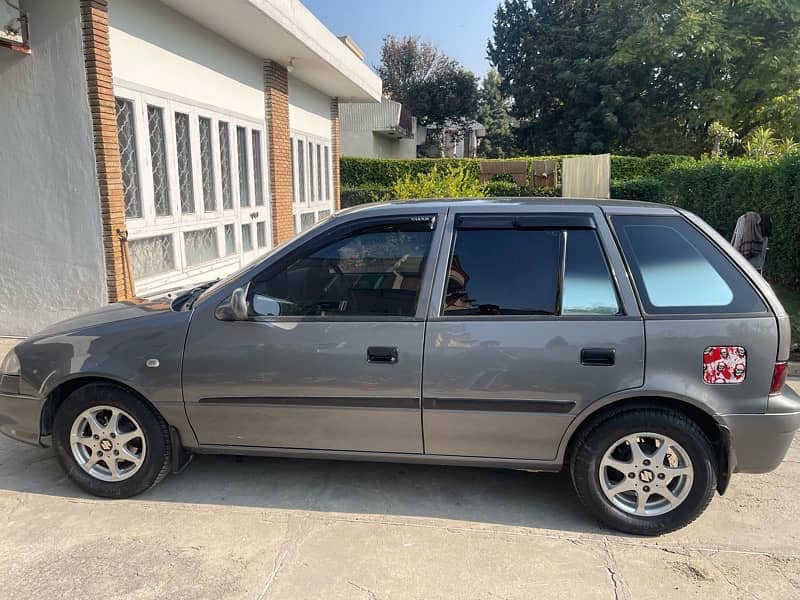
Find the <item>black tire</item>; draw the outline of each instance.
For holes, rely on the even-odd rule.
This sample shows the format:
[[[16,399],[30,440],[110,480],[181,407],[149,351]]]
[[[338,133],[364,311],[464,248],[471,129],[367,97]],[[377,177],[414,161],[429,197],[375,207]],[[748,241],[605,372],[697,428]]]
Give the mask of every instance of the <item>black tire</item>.
[[[613,414],[582,432],[576,441],[571,462],[571,474],[574,486],[580,500],[600,521],[613,528],[626,533],[647,536],[656,536],[680,529],[695,520],[706,508],[713,497],[716,488],[717,472],[714,451],[707,437],[694,421],[680,413],[666,409],[656,408],[637,408]],[[599,476],[601,460],[606,451],[618,440],[625,436],[641,432],[650,432],[667,436],[682,446],[691,459],[694,475],[690,490],[684,501],[669,512],[656,516],[641,516],[628,513],[611,503],[602,490]]]
[[[93,495],[108,498],[128,498],[142,493],[161,481],[170,471],[172,452],[168,425],[161,416],[137,395],[125,387],[110,382],[89,384],[74,391],[64,400],[55,416],[53,432],[53,444],[56,455],[62,467],[70,478],[83,490]],[[81,413],[94,406],[109,406],[121,409],[135,419],[143,433],[147,449],[140,469],[128,478],[120,481],[103,481],[92,476],[81,467],[73,454],[70,443],[70,436],[72,425]]]

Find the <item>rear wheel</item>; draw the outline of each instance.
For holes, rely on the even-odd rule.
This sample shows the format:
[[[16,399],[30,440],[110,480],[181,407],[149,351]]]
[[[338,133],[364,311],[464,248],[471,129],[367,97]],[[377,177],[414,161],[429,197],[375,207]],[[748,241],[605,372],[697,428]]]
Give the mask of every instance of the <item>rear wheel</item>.
[[[679,529],[695,520],[711,502],[716,486],[716,473],[713,450],[707,437],[695,423],[683,415],[669,410],[652,408],[631,410],[614,415],[585,431],[577,441],[571,467],[573,482],[580,499],[601,521],[618,530],[639,535],[658,535]]]
[[[124,387],[111,383],[96,383],[79,388],[65,399],[55,417],[53,437],[56,455],[68,476],[84,490],[98,496],[113,498],[126,498],[142,493],[163,479],[169,473],[171,451],[168,426],[161,416],[156,413],[138,396]]]

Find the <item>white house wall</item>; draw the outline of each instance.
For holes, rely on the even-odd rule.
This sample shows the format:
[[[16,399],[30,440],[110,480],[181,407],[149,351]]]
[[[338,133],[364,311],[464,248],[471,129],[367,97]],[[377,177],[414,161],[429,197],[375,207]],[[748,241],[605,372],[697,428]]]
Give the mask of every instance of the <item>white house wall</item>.
[[[52,323],[107,303],[99,198],[82,42],[82,33],[78,2],[53,2],[49,0],[29,0],[24,4],[30,18],[32,52],[29,56],[0,48],[0,183],[0,335],[28,335]]]
[[[289,124],[291,130],[325,139],[330,139],[331,133],[330,106],[331,98],[296,78],[290,75],[288,80],[289,96]]]
[[[377,158],[407,159],[416,157],[416,142],[412,139],[393,140],[370,131],[347,131],[343,129],[341,133],[341,148],[342,156]]]
[[[139,86],[201,104],[219,108],[264,121],[263,61],[195,23],[172,9],[154,0],[113,0],[109,5],[109,29],[112,63],[115,83]]]
[[[244,50],[173,9],[155,0],[113,0],[109,5],[109,36],[115,95],[128,101],[132,107],[139,183],[143,214],[138,218],[126,217],[134,275],[134,285],[137,295],[147,296],[225,276],[242,265],[258,258],[271,247],[271,220],[269,216],[268,139],[265,120],[263,59]],[[162,109],[171,208],[166,216],[156,215],[154,207],[154,178],[149,150],[153,142],[148,133],[147,106],[156,106]],[[188,136],[190,140],[194,210],[183,209],[177,174],[176,117],[177,112],[188,115]],[[205,206],[198,120],[210,122],[210,169],[215,207]],[[228,126],[233,207],[222,206],[220,133],[218,127],[223,122]],[[160,268],[137,273],[137,259],[168,241]],[[252,137],[253,130],[260,136],[259,168],[262,194],[255,201],[255,160]],[[188,236],[202,240],[208,255],[201,261],[191,257]],[[246,139],[245,172],[238,161],[237,131],[241,128]],[[233,250],[227,249],[225,235],[229,228],[233,229]],[[248,179],[243,204],[238,200],[243,193],[236,182]]]

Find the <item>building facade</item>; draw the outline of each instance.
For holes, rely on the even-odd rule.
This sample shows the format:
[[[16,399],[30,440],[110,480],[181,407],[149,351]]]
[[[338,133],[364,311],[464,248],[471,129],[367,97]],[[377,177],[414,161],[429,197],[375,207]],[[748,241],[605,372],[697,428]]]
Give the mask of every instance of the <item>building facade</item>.
[[[374,158],[389,158],[402,159],[417,158],[417,120],[400,103],[385,97],[378,103],[342,103],[339,107],[341,134],[341,151],[343,156]]]
[[[348,102],[379,102],[381,82],[357,54],[325,28],[298,0],[23,0],[21,6],[30,32],[23,47],[0,47],[0,132],[0,207],[0,335],[27,335],[52,322],[101,305],[137,295],[148,296],[225,276],[338,209],[339,109]]]

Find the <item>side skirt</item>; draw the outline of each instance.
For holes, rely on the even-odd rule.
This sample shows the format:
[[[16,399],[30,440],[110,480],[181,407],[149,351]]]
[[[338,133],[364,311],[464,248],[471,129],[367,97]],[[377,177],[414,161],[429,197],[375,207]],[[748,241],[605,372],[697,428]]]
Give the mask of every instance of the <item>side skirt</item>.
[[[189,450],[196,454],[215,454],[312,459],[354,461],[385,462],[475,467],[518,469],[532,471],[559,472],[563,464],[556,461],[542,461],[523,459],[510,459],[486,457],[478,457],[422,454],[345,451],[303,449],[217,445],[203,445]]]

